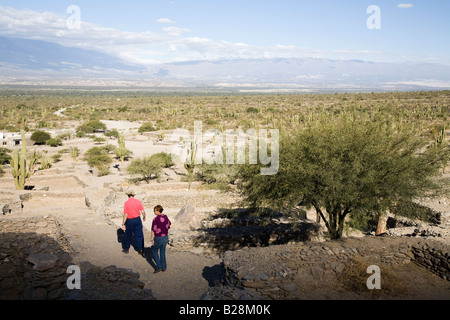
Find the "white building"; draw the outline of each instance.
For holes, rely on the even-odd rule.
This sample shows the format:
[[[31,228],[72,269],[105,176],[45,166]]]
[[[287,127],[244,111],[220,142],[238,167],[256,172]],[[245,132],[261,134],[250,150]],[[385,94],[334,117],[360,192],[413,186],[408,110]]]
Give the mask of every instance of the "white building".
[[[17,146],[22,144],[22,140],[21,135],[20,133],[9,133],[5,134],[1,132],[0,133],[0,147],[10,147]]]

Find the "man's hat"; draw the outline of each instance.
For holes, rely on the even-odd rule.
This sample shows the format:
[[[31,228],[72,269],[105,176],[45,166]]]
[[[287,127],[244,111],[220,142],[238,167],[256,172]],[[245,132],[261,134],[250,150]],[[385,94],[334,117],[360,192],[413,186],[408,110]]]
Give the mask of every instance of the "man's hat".
[[[126,194],[129,196],[135,196],[136,195],[135,192],[130,190],[131,191],[127,191]]]

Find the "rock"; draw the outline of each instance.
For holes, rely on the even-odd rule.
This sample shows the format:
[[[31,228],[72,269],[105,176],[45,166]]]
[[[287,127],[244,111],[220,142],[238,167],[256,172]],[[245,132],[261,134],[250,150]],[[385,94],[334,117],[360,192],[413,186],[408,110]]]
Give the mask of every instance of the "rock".
[[[25,259],[33,264],[34,264],[33,269],[37,271],[44,271],[52,268],[56,266],[57,259],[58,259],[56,255],[50,254],[33,254],[29,256]]]
[[[294,283],[286,283],[288,284],[283,284],[278,287],[284,291],[289,292],[293,292],[297,290],[298,290],[298,288],[296,284]]]
[[[320,280],[322,277],[324,273],[324,270],[318,266],[312,266],[310,270],[312,277],[316,280]]]
[[[345,266],[345,265],[339,262],[332,262],[330,265],[333,270],[337,273],[341,273],[344,270]]]
[[[196,212],[194,207],[190,205],[187,205],[181,209],[176,215],[174,218],[179,229],[189,229],[193,230],[202,228],[203,227],[201,218]]]

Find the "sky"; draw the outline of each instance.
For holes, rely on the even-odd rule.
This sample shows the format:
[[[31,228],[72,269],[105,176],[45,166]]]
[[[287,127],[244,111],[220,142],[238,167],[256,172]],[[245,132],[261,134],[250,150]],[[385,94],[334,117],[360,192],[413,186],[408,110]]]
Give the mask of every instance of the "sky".
[[[302,58],[309,57],[335,59],[395,62],[401,61],[442,63],[450,66],[450,0],[368,0],[157,0],[129,0],[125,1],[73,0],[0,0],[0,36],[41,40],[55,42],[64,45],[105,52],[133,62],[150,64],[180,61],[199,60],[271,58]]]

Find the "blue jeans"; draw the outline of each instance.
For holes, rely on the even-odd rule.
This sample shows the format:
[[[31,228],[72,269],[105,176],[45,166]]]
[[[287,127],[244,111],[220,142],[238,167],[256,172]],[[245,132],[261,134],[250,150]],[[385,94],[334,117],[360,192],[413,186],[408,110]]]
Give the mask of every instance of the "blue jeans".
[[[127,251],[129,250],[131,243],[133,233],[136,241],[135,246],[136,246],[136,250],[139,251],[143,250],[144,239],[143,232],[143,227],[142,223],[141,218],[137,218],[135,219],[127,219],[125,223],[126,230],[125,231],[125,238],[123,244],[123,249]]]
[[[167,235],[163,237],[154,237],[154,244],[152,247],[152,252],[154,260],[156,264],[156,268],[162,268],[160,269],[165,270],[167,269],[166,256],[166,247],[168,243],[168,235]]]

